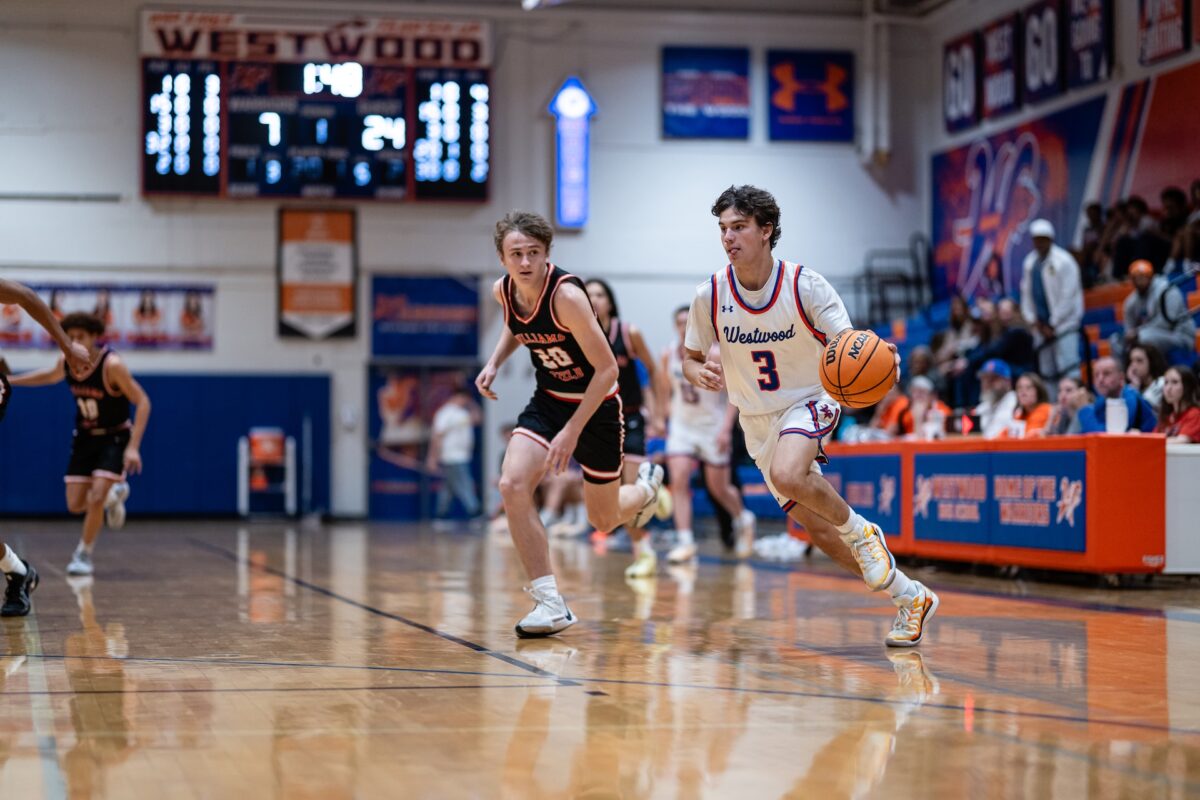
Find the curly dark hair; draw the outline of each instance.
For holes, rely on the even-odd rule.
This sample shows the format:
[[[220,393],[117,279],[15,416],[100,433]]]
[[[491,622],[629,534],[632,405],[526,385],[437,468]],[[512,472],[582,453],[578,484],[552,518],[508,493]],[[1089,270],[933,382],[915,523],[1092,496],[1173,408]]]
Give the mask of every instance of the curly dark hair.
[[[61,321],[61,326],[65,332],[78,329],[97,336],[102,336],[105,332],[106,326],[103,320],[94,314],[83,312],[74,312],[64,316]]]
[[[544,245],[549,253],[554,235],[554,229],[547,219],[536,213],[521,211],[514,211],[507,214],[496,223],[494,234],[494,243],[498,253],[503,253],[503,243],[506,236],[513,231],[517,231],[538,241]]]
[[[713,216],[718,217],[729,208],[734,208],[738,213],[748,216],[752,216],[760,227],[772,226],[770,245],[773,250],[782,234],[780,223],[781,214],[777,201],[771,193],[750,185],[731,186],[715,200],[711,210]]]

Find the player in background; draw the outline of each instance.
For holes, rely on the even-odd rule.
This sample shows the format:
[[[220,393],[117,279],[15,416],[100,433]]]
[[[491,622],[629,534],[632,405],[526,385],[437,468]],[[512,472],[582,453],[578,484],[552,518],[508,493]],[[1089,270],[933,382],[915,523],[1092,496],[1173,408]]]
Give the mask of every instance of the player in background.
[[[500,367],[522,344],[528,348],[538,384],[510,439],[501,472],[500,489],[512,538],[528,577],[535,608],[515,626],[520,637],[546,636],[562,631],[577,621],[559,592],[551,566],[546,533],[534,502],[534,492],[546,472],[560,473],[573,455],[584,473],[584,498],[590,523],[598,530],[609,530],[627,522],[643,526],[654,513],[663,474],[662,467],[643,462],[636,484],[620,486],[622,467],[621,439],[623,427],[615,358],[599,326],[581,280],[548,262],[554,230],[542,216],[527,212],[511,212],[496,224],[493,240],[506,274],[494,284],[493,294],[504,310],[505,327],[489,360],[475,381],[481,395],[494,400],[497,396],[491,388]]]
[[[660,436],[663,417],[662,401],[655,389],[657,379],[655,361],[639,327],[621,319],[614,294],[607,283],[599,279],[592,279],[586,282],[586,290],[602,331],[606,335],[618,367],[618,383],[624,421],[622,449],[624,455],[623,482],[635,482],[641,464],[646,461],[647,426]],[[627,578],[642,578],[654,576],[657,570],[657,560],[648,531],[641,527],[627,526],[635,561],[624,570]],[[646,404],[637,364],[639,360],[648,373],[651,401]],[[643,417],[643,407],[648,413]]]
[[[24,285],[0,278],[0,304],[15,304],[25,310],[39,325],[45,329],[63,352],[63,356],[73,369],[87,370],[91,363],[91,357],[86,347],[72,340],[60,325],[53,310],[37,296],[35,292]],[[30,593],[36,589],[39,579],[37,572],[30,564],[19,557],[6,542],[0,542],[0,569],[4,574],[6,582],[4,601],[0,611],[0,616],[26,616],[31,608]],[[7,378],[0,374],[0,420],[4,415],[11,397],[11,390]]]
[[[741,492],[732,484],[730,460],[733,428],[737,419],[737,410],[729,401],[726,392],[699,390],[685,379],[683,372],[684,348],[689,306],[680,306],[673,316],[678,339],[663,352],[659,372],[663,386],[659,391],[670,398],[666,451],[673,504],[677,543],[667,556],[670,563],[684,563],[692,560],[696,555],[692,518],[690,482],[697,460],[702,464],[705,483],[714,499],[728,512],[734,521],[737,557],[746,559],[752,555],[756,523],[755,515],[744,507]],[[714,346],[709,353],[709,359],[719,364],[719,349]]]
[[[888,590],[899,612],[884,642],[890,646],[913,646],[921,642],[926,624],[939,607],[936,594],[898,569],[880,528],[856,513],[822,476],[819,463],[825,461],[822,440],[836,429],[840,409],[820,384],[819,367],[828,340],[853,327],[840,297],[825,279],[808,268],[773,257],[773,249],[781,234],[779,208],[772,194],[752,186],[732,186],[720,195],[710,210],[718,220],[722,244],[730,263],[699,286],[688,316],[683,373],[694,386],[716,392],[727,386],[731,402],[738,407],[748,449],[783,510],[807,530],[814,543],[848,571],[861,575],[871,591]],[[714,343],[720,347],[720,364],[707,357]]]
[[[84,514],[81,539],[67,567],[68,575],[89,575],[93,573],[93,550],[102,525],[107,522],[109,529],[119,529],[125,522],[125,505],[130,489],[126,477],[142,470],[140,447],[151,411],[150,400],[125,363],[112,349],[98,344],[105,331],[103,321],[91,314],[75,312],[65,316],[61,324],[70,339],[86,348],[91,362],[86,369],[69,368],[62,358],[51,367],[13,377],[13,386],[43,386],[55,384],[65,379],[76,402],[75,428],[70,459],[65,477],[67,507],[72,514]],[[136,405],[136,413],[131,424],[130,405]]]

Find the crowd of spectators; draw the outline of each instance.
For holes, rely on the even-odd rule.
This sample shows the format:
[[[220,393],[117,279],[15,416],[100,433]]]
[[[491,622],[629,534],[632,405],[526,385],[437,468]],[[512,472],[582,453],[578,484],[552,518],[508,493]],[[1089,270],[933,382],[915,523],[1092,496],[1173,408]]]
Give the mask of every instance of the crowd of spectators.
[[[844,440],[934,439],[958,433],[976,433],[988,438],[1023,438],[1097,432],[1160,432],[1177,442],[1200,442],[1200,395],[1194,314],[1180,285],[1200,269],[1200,180],[1196,180],[1187,194],[1175,186],[1164,189],[1155,213],[1142,197],[1133,196],[1106,210],[1098,203],[1089,204],[1082,236],[1074,251],[1060,245],[1053,224],[1043,218],[1033,221],[1027,229],[1034,246],[1022,265],[1019,286],[1006,290],[999,258],[987,266],[982,286],[971,300],[956,295],[949,300],[948,325],[908,352],[901,384],[865,415],[849,418],[841,433]],[[1119,281],[1130,287],[1109,329],[1118,328],[1101,346],[1098,359],[1083,330],[1086,289]]]

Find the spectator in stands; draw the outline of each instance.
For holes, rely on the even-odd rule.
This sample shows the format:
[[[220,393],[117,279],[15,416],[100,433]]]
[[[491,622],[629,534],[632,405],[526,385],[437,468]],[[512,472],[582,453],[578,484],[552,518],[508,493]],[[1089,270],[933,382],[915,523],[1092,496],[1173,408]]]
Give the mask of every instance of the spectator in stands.
[[[1160,271],[1169,256],[1170,244],[1163,237],[1156,220],[1150,215],[1148,205],[1141,196],[1130,196],[1125,206],[1127,222],[1126,232],[1115,242],[1113,258],[1113,277],[1123,281],[1133,262],[1141,259],[1150,260],[1156,271]]]
[[[1017,406],[1017,396],[1012,387],[1012,370],[1005,361],[998,359],[990,359],[983,364],[978,374],[981,384],[981,401],[972,412],[979,416],[981,433],[988,439],[997,438],[1008,425]]]
[[[963,295],[955,294],[950,299],[949,327],[933,335],[931,342],[936,367],[944,376],[957,360],[978,344],[978,338],[973,329],[969,306]]]
[[[933,380],[923,375],[910,379],[908,402],[900,412],[898,420],[900,431],[906,438],[922,440],[943,439],[946,429],[946,421],[951,415],[951,409],[936,396]]]
[[[1169,242],[1173,240],[1177,233],[1185,227],[1188,221],[1189,212],[1187,196],[1183,190],[1176,186],[1168,186],[1160,194],[1162,213],[1158,226],[1158,231],[1165,240]]]
[[[1157,422],[1154,410],[1138,391],[1126,384],[1120,364],[1113,357],[1102,357],[1095,362],[1094,367],[1097,400],[1092,404],[1081,409],[1079,413],[1080,428],[1082,433],[1101,433],[1152,432]]]
[[[1149,344],[1138,343],[1129,348],[1126,366],[1126,380],[1136,390],[1157,410],[1161,404],[1162,396],[1163,378],[1168,365],[1160,350]]]
[[[1098,283],[1100,277],[1102,265],[1102,253],[1101,244],[1105,226],[1102,205],[1093,201],[1087,205],[1085,213],[1086,217],[1086,223],[1081,234],[1079,262],[1081,270],[1082,283],[1085,288],[1090,288]]]
[[[907,378],[906,383],[910,385],[912,379],[919,376],[926,377],[934,386],[936,392],[939,396],[943,394],[946,388],[946,382],[944,377],[938,369],[934,361],[933,352],[930,347],[923,345],[918,345],[909,353],[908,365],[904,373]]]
[[[1124,331],[1111,337],[1114,352],[1121,355],[1136,342],[1151,344],[1164,354],[1176,349],[1194,350],[1196,328],[1181,291],[1166,278],[1155,274],[1150,261],[1137,260],[1129,268],[1134,289],[1124,302]]]
[[[989,299],[993,301],[998,301],[1009,294],[1005,285],[1003,261],[999,253],[993,252],[985,267],[983,276],[977,288],[976,296]]]
[[[1036,373],[1028,372],[1017,378],[1015,390],[1017,401],[1017,405],[1007,425],[999,434],[1000,438],[1034,438],[1046,435],[1045,429],[1052,415],[1053,407],[1049,401],[1049,395],[1044,382]]]
[[[1054,243],[1055,229],[1048,220],[1039,219],[1030,224],[1029,231],[1033,239],[1034,249],[1025,259],[1021,283],[1021,312],[1036,332],[1035,345],[1038,349],[1039,372],[1044,378],[1054,381],[1076,369],[1080,362],[1080,328],[1083,316],[1083,295],[1079,265],[1068,251]]]
[[[1169,443],[1189,443],[1200,442],[1200,385],[1192,371],[1174,365],[1167,370],[1163,390],[1163,401],[1160,419],[1155,431],[1166,435]]]
[[[1005,298],[993,307],[990,303],[981,300],[976,308],[979,313],[980,344],[952,366],[952,371],[956,376],[952,396],[956,407],[968,407],[978,402],[979,384],[976,377],[985,362],[999,359],[1009,366],[1012,373],[1017,375],[1034,368],[1034,338],[1026,328],[1013,299]]]
[[[1045,435],[1069,435],[1081,433],[1078,413],[1082,408],[1092,403],[1093,399],[1083,380],[1075,376],[1061,378],[1058,385],[1058,399],[1045,430]]]

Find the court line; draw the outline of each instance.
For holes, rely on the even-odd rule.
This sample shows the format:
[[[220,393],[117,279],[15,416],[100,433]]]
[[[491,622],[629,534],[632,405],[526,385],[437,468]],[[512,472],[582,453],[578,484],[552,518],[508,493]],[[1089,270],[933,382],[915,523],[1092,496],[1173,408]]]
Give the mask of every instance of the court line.
[[[960,594],[1080,610],[1177,620],[1196,623],[1200,623],[1200,613],[1181,609],[1151,609],[1107,603],[1060,598],[1038,595],[1014,595],[999,591],[952,586],[936,588],[939,595]],[[747,564],[758,570],[780,573],[806,573],[862,585],[861,579],[848,574],[820,569],[802,569],[803,562],[793,563],[770,562],[753,559],[746,561],[720,556],[701,554],[697,557],[700,563],[731,566]]]
[[[269,566],[261,564],[252,564],[251,567],[291,582],[296,585],[314,592],[355,607],[375,615],[393,620],[496,659],[536,675],[557,680],[561,686],[579,686],[577,682],[554,674],[516,658],[408,618],[363,603]],[[237,554],[222,547],[189,537],[189,543],[237,563],[238,559]]]
[[[557,682],[538,684],[487,684],[364,686],[289,687],[221,688],[202,688],[188,687],[155,689],[49,690],[35,690],[0,692],[0,697],[11,696],[74,696],[97,695],[189,694],[262,693],[344,692],[369,691],[424,690],[468,690],[475,689],[544,688],[558,686]]]
[[[40,658],[50,660],[92,660],[178,664],[197,664],[241,666],[354,670],[430,674],[441,674],[477,677],[514,678],[528,678],[526,673],[494,673],[478,671],[380,666],[376,665],[352,665],[294,662],[254,661],[249,660],[124,656],[120,657],[108,656],[73,656],[62,654],[43,653],[41,654],[27,654],[27,658]]]
[[[54,712],[48,701],[31,694],[31,722],[37,738],[38,757],[41,764],[45,797],[55,799],[68,797],[67,783],[59,762],[59,751],[55,730]],[[36,604],[22,621],[24,630],[22,634],[29,646],[25,649],[42,649]],[[26,653],[29,685],[47,691],[48,683],[43,662],[29,661]]]

